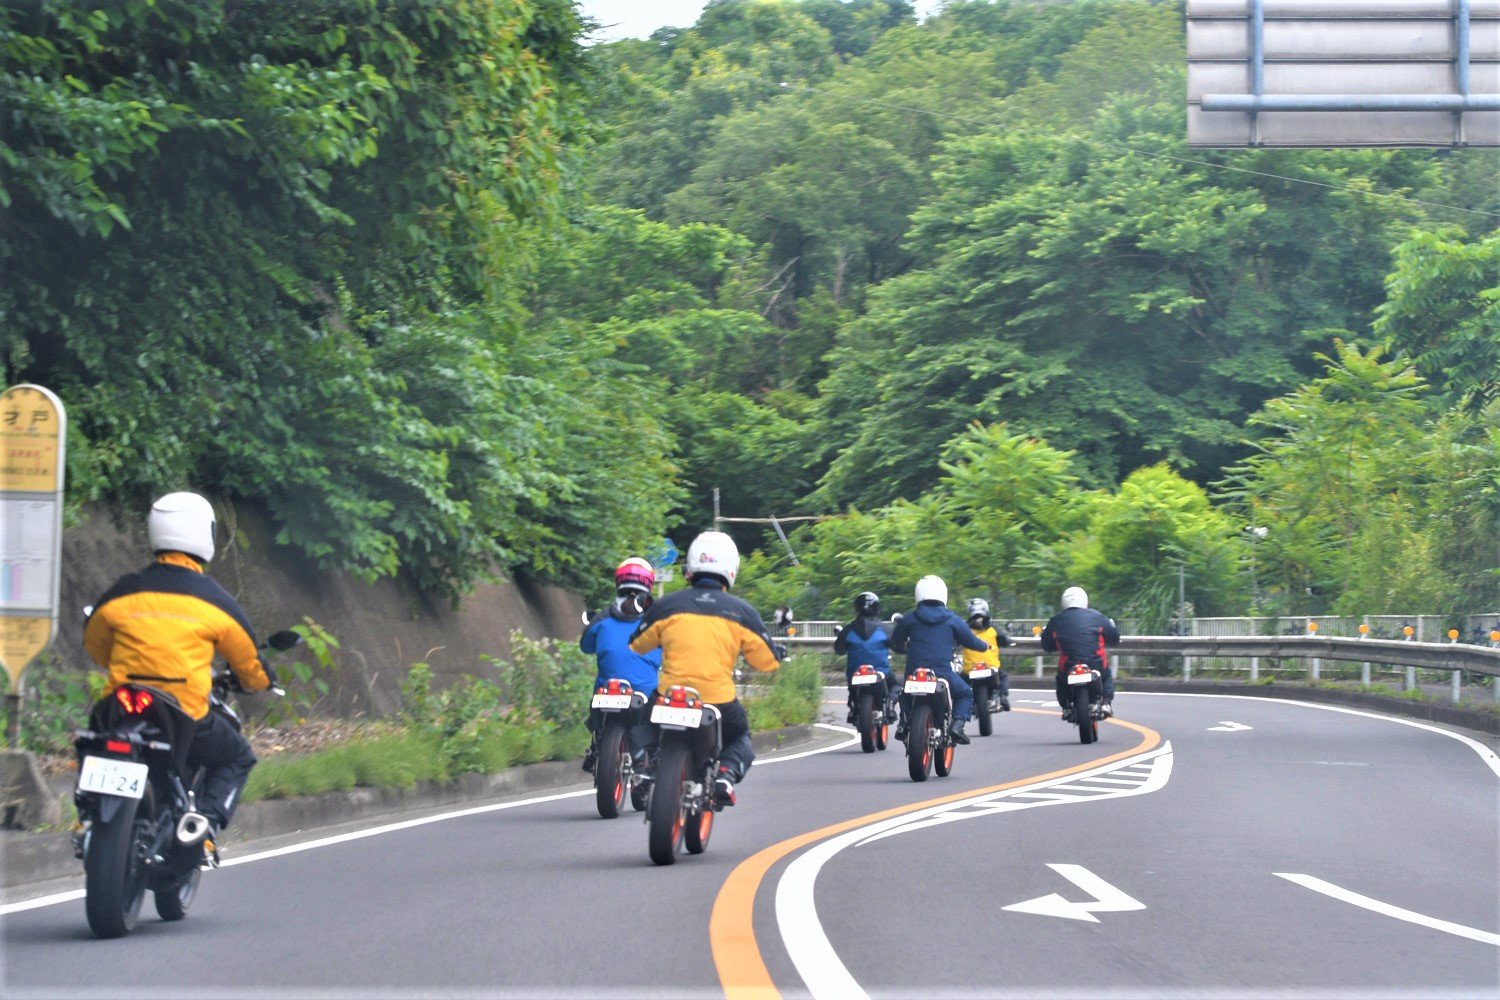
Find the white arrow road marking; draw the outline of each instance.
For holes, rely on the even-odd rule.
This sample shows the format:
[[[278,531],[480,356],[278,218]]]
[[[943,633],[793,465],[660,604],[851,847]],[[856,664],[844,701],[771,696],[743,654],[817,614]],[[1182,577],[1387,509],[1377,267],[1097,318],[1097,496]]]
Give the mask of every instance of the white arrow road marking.
[[[1218,726],[1208,727],[1208,731],[1219,731],[1230,732],[1247,731],[1253,729],[1251,726],[1231,721],[1222,721]]]
[[[1093,897],[1089,902],[1072,902],[1055,893],[1002,907],[1003,910],[1064,918],[1098,923],[1097,912],[1121,912],[1145,909],[1146,906],[1080,865],[1048,863],[1049,867]]]
[[[1309,875],[1292,873],[1271,873],[1279,877],[1339,900],[1391,917],[1490,945],[1500,946],[1500,935],[1452,922],[1431,917],[1368,897]]]
[[[777,885],[775,900],[776,920],[786,952],[814,1000],[867,1000],[868,996],[837,955],[816,913],[815,882],[822,867],[841,851],[890,836],[940,824],[1016,810],[1070,803],[1099,801],[1100,795],[1049,791],[1041,801],[1028,798],[1036,789],[1048,789],[1099,774],[1118,774],[1140,778],[1135,787],[1109,790],[1104,799],[1150,793],[1164,786],[1170,776],[1173,756],[1169,741],[1157,749],[1088,771],[943,804],[863,826],[817,844],[796,858],[787,867]],[[1144,773],[1131,769],[1144,765],[1150,769]]]

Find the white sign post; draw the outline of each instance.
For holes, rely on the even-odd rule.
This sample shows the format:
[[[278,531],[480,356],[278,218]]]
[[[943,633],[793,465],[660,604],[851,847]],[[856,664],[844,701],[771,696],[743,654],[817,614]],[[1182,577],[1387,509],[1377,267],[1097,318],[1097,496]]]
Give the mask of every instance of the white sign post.
[[[63,488],[65,477],[66,415],[62,402],[49,389],[24,383],[7,389],[0,397],[0,661],[9,676],[7,735],[12,748],[19,744],[19,703],[24,669],[46,650],[56,635],[60,594]]]

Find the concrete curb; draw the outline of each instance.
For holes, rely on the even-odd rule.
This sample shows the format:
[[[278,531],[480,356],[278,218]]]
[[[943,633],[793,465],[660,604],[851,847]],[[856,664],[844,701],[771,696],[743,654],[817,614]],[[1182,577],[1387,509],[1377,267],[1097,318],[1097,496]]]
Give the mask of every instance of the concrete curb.
[[[1234,694],[1278,699],[1312,701],[1366,709],[1431,721],[1500,736],[1500,715],[1430,702],[1419,702],[1372,693],[1301,685],[1280,681],[1270,684],[1253,684],[1235,681],[1175,681],[1167,679],[1128,677],[1118,682],[1118,693],[1128,695],[1131,691],[1215,694]],[[1052,687],[1029,686],[1023,689],[1053,691]],[[1022,689],[1013,676],[1012,689]]]
[[[493,774],[465,774],[447,784],[423,783],[409,790],[365,787],[299,798],[265,800],[243,804],[230,831],[236,849],[250,841],[367,820],[392,819],[420,811],[472,805],[517,794],[587,786],[588,780],[576,759],[516,766]],[[70,835],[64,833],[6,833],[0,836],[4,860],[0,868],[0,889],[81,874],[81,863],[74,857]],[[817,734],[812,724],[754,734],[752,741],[758,754],[770,756],[782,749],[811,741]]]

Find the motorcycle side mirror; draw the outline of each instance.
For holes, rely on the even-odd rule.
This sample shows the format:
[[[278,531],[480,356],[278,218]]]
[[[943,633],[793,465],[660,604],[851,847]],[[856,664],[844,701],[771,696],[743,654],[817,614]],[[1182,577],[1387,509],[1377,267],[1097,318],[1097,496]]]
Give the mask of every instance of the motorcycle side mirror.
[[[582,624],[586,626],[590,623],[590,615],[587,609],[583,609],[580,616]]]
[[[292,649],[303,642],[303,636],[292,630],[283,630],[269,636],[266,643],[273,649],[280,651]]]

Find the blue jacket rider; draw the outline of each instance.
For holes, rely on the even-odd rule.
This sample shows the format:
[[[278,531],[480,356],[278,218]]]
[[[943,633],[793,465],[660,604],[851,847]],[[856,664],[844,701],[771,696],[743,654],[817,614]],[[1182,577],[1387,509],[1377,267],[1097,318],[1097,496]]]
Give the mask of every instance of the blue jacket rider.
[[[617,596],[609,609],[593,618],[581,636],[579,646],[584,653],[596,656],[597,667],[596,689],[612,679],[627,681],[639,693],[648,697],[656,688],[662,654],[659,649],[646,654],[637,654],[629,648],[629,640],[645,611],[651,605],[651,589],[654,584],[654,570],[646,560],[633,556],[618,567],[615,574]],[[631,742],[637,750],[647,745],[650,735],[650,724],[644,722],[632,728]],[[598,748],[591,743],[583,764],[584,771],[592,771]],[[599,720],[592,710],[587,724],[591,733],[598,734]]]
[[[892,678],[889,654],[890,638],[886,625],[879,620],[880,603],[877,593],[866,591],[854,598],[855,619],[838,629],[833,646],[834,654],[846,656],[846,682],[861,665],[870,665],[881,677],[881,695],[888,700],[888,721],[894,721],[895,704],[889,700],[900,693],[900,684]],[[849,722],[853,724],[855,712],[852,688],[849,697]]]
[[[928,668],[947,681],[954,701],[950,733],[955,742],[967,745],[970,741],[962,730],[972,714],[973,697],[972,689],[952,665],[954,650],[960,646],[976,651],[988,650],[988,645],[976,636],[964,621],[946,607],[947,587],[941,578],[929,574],[918,581],[915,590],[917,607],[898,622],[890,644],[892,651],[906,654],[906,678],[917,668]],[[909,695],[901,697],[902,719],[896,738],[904,739],[910,703]]]

